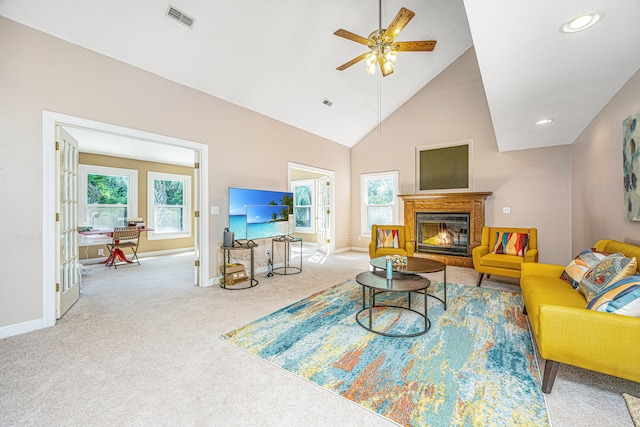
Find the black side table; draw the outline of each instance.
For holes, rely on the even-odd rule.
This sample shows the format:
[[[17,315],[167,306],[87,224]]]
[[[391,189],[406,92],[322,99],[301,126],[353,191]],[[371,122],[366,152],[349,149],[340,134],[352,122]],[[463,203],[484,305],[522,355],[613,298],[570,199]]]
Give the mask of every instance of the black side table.
[[[303,242],[301,238],[296,238],[286,236],[275,238],[272,239],[272,246],[271,255],[273,260],[275,253],[275,244],[283,243],[284,247],[284,265],[279,267],[274,267],[272,262],[271,265],[271,273],[274,274],[286,275],[297,274],[302,271],[302,244]],[[299,266],[290,266],[291,244],[293,243],[300,243],[300,261]]]

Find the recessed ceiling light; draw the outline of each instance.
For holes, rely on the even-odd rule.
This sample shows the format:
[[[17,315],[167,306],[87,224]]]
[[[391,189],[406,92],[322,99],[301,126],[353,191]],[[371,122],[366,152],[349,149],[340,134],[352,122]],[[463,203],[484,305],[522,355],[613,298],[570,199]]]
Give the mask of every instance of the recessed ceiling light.
[[[554,119],[542,119],[535,122],[536,125],[543,125],[548,124],[554,121],[552,120]]]
[[[585,13],[578,16],[570,20],[561,27],[559,31],[566,33],[571,33],[581,31],[586,29],[594,25],[604,16],[604,12],[600,11],[595,11],[593,12]]]

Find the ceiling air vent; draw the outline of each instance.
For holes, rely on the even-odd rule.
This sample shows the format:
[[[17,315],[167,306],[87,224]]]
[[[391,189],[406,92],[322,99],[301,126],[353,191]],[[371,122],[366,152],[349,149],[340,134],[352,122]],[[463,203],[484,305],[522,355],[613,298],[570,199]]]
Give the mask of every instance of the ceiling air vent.
[[[325,99],[324,101],[323,99],[323,104],[329,107],[331,107],[333,104],[333,102],[327,99]]]
[[[195,19],[185,14],[170,4],[167,11],[167,15],[172,18],[186,26],[192,29]]]

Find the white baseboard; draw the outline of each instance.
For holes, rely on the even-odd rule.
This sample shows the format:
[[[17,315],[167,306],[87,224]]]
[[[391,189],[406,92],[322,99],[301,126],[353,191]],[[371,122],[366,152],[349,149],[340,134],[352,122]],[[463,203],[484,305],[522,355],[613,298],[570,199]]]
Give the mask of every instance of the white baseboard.
[[[351,249],[350,250],[358,252],[369,252],[368,247],[351,247]]]
[[[37,330],[43,328],[43,319],[36,319],[34,320],[28,321],[6,326],[0,328],[0,339],[1,339],[26,333]]]

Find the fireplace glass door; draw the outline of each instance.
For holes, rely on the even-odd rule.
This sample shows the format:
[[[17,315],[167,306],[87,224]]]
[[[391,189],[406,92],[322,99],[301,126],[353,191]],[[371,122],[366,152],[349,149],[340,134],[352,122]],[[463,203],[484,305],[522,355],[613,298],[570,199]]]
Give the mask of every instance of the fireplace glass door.
[[[469,245],[469,232],[470,226],[469,213],[423,213],[416,213],[416,251],[421,252],[465,256],[470,256]]]

